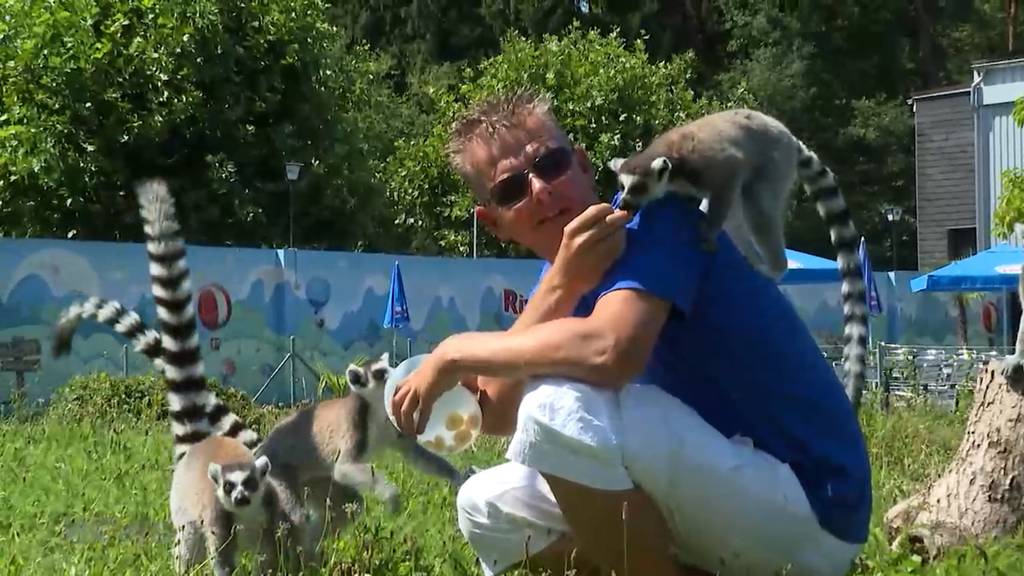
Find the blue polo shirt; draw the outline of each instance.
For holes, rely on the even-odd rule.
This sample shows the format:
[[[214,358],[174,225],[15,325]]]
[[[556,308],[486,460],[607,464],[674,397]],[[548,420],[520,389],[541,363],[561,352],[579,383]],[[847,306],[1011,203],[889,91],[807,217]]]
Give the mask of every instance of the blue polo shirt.
[[[751,438],[755,446],[790,466],[801,483],[822,527],[838,538],[851,543],[866,542],[872,503],[870,468],[864,440],[857,418],[838,378],[792,304],[775,283],[752,268],[725,233],[719,235],[717,252],[709,253],[700,250],[698,222],[704,215],[697,206],[672,195],[645,206],[628,225],[625,254],[609,269],[602,282],[578,303],[575,316],[589,316],[600,296],[617,289],[645,290],[673,304],[642,377],[688,404],[727,438],[738,434]]]

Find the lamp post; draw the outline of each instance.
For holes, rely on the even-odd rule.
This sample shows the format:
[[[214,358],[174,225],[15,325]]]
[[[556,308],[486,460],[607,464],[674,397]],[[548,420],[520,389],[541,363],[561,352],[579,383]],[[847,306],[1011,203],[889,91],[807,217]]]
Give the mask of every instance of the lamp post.
[[[896,222],[899,221],[902,215],[902,208],[898,206],[886,205],[881,210],[889,224],[891,240],[892,260],[892,269],[895,273],[897,269],[897,252],[895,228]]]
[[[289,240],[288,247],[293,249],[294,245],[293,220],[293,183],[297,180],[303,165],[301,162],[289,161],[286,164],[286,177],[288,182],[289,202],[288,200],[289,210]]]
[[[477,247],[478,227],[478,223],[477,212],[474,207],[472,210],[473,223],[472,246],[472,258],[475,259],[477,258]]]
[[[284,365],[288,362],[289,368],[289,386],[291,405],[295,406],[295,385],[296,381],[295,368],[295,360],[297,359],[320,381],[320,374],[300,355],[295,351],[295,334],[289,334],[289,351],[265,381],[263,385],[252,400],[257,400]],[[294,288],[299,289],[297,274],[296,255],[294,247],[293,184],[298,178],[304,163],[291,161],[285,163],[286,171],[286,178],[288,183],[289,227],[289,237],[288,248],[293,258]],[[306,397],[305,384],[303,384],[303,396]]]

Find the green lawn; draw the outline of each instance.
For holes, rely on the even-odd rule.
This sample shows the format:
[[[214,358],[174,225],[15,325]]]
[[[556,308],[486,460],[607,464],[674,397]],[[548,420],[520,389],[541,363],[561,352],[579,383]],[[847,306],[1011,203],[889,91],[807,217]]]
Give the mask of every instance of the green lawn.
[[[0,574],[171,574],[170,546],[172,539],[167,506],[169,480],[170,436],[166,422],[121,416],[115,411],[95,410],[88,419],[73,411],[55,410],[39,418],[6,421],[0,425]],[[864,411],[863,422],[871,447],[876,489],[875,521],[871,537],[855,574],[1021,574],[1024,566],[1024,536],[955,550],[937,563],[922,567],[920,560],[908,554],[892,552],[885,543],[878,523],[886,508],[938,471],[956,449],[964,416],[921,407],[901,408],[884,417],[871,408]],[[439,480],[419,474],[390,455],[382,460],[382,468],[404,492],[404,510],[397,516],[387,516],[377,500],[368,497],[366,514],[337,542],[328,543],[326,574],[353,575],[476,574],[474,560],[455,525],[454,494]],[[460,466],[499,463],[503,449],[498,442],[486,441],[453,459]]]

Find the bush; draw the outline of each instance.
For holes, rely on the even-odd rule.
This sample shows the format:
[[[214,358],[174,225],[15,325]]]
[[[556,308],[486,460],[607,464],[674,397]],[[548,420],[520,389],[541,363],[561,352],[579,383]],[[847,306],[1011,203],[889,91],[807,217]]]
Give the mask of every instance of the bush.
[[[123,377],[113,377],[104,372],[73,377],[54,393],[48,412],[49,416],[65,421],[123,421],[136,423],[153,424],[167,420],[167,404],[163,379],[155,375]],[[278,409],[259,406],[238,389],[223,386],[218,380],[209,380],[210,388],[241,418],[252,427],[262,433],[277,420]]]

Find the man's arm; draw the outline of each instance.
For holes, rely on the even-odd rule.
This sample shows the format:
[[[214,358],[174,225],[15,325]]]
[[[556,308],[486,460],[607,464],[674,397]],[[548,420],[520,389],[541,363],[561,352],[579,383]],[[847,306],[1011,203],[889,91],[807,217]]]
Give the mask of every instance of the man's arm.
[[[582,295],[596,284],[615,260],[620,256],[625,247],[624,228],[630,217],[627,213],[616,211],[608,204],[596,204],[586,210],[566,227],[558,255],[535,289],[525,307],[508,332],[516,333],[545,322],[570,316]],[[481,407],[483,432],[492,435],[509,435],[513,433],[524,383],[521,378],[474,374],[469,377]]]
[[[520,378],[477,374],[473,382],[482,415],[482,432],[491,435],[509,435],[514,432],[517,412],[525,381]],[[576,290],[562,280],[557,271],[549,271],[538,285],[525,307],[512,326],[508,329],[507,333],[519,333],[544,322],[570,316],[580,297]]]
[[[669,312],[670,303],[647,292],[624,289],[610,292],[599,299],[591,315],[583,318],[565,317],[506,332],[475,332],[456,334],[445,340],[436,350],[445,372],[456,374],[476,374],[501,378],[523,379],[543,375],[554,375],[580,380],[601,387],[619,388],[642,372]]]

